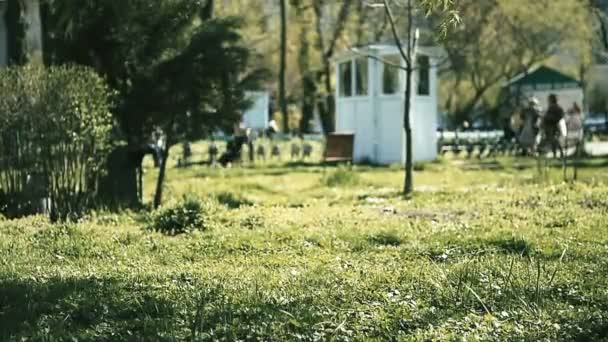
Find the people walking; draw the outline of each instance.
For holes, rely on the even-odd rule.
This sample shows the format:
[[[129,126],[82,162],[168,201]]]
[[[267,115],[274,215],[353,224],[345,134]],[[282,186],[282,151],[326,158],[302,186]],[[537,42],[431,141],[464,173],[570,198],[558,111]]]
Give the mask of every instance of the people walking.
[[[528,105],[522,112],[523,123],[519,137],[519,142],[524,154],[526,155],[530,154],[533,150],[534,146],[536,142],[536,138],[538,134],[538,128],[537,124],[540,114],[539,105],[539,101],[535,97],[531,97],[528,101]]]
[[[559,124],[565,117],[565,113],[562,107],[558,103],[557,96],[554,94],[549,94],[548,101],[549,105],[542,121],[543,134],[545,143],[549,144],[555,158],[558,149],[561,157],[565,155],[560,143],[560,139],[563,134]]]

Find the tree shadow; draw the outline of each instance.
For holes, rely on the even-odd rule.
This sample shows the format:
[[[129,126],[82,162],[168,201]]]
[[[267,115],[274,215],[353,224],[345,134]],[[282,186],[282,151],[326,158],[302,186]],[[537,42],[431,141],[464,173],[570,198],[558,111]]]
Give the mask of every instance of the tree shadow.
[[[54,277],[49,279],[0,279],[0,340],[42,339],[47,340],[89,340],[104,341],[127,340],[146,340],[150,337],[155,340],[174,340],[170,338],[159,338],[175,324],[171,318],[176,315],[175,305],[167,300],[156,297],[150,289],[139,288],[134,284],[119,281],[115,279],[103,279],[95,278],[83,279]]]
[[[490,170],[495,171],[504,170],[507,168],[502,163],[496,160],[483,160],[485,161],[480,161],[468,164],[463,165],[462,167],[464,170],[473,171]]]
[[[402,239],[396,234],[392,232],[378,232],[367,237],[367,241],[371,244],[382,246],[391,246],[396,247],[402,244]]]
[[[279,302],[271,298],[242,298],[238,300],[228,297],[219,289],[212,289],[210,293],[201,297],[192,323],[192,340],[207,340],[209,332],[216,332],[214,338],[218,340],[249,341],[266,340],[296,340],[295,336],[304,337],[310,337],[303,340],[311,340],[319,324],[326,324],[331,322],[323,321],[312,297],[304,297],[295,301]]]
[[[515,254],[523,256],[529,256],[534,252],[534,248],[532,244],[527,241],[523,239],[509,238],[504,239],[496,239],[485,241],[484,243],[495,248],[499,252],[506,254]]]

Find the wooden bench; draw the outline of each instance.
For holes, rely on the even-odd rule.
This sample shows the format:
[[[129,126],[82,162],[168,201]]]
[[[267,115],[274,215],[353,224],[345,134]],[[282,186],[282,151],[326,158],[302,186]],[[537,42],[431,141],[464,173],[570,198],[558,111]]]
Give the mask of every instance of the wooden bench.
[[[353,162],[354,142],[354,133],[332,133],[327,136],[325,152],[324,153],[324,161],[329,163],[346,162]]]

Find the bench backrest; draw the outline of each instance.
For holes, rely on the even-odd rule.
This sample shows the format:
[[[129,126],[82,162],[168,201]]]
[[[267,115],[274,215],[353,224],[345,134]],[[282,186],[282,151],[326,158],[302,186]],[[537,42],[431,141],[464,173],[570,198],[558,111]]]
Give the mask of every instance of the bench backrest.
[[[325,155],[325,161],[334,161],[341,160],[348,161],[348,160],[352,161],[353,157],[354,147],[354,139],[355,137],[353,133],[332,133],[327,136]]]

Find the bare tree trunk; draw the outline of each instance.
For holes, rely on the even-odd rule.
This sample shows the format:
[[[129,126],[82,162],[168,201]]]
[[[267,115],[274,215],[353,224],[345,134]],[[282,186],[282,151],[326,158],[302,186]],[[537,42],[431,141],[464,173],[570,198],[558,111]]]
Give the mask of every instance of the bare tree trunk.
[[[167,143],[166,147],[163,149],[161,159],[159,174],[157,181],[154,200],[154,209],[159,208],[162,203],[162,198],[164,182],[166,175],[166,169],[167,163],[169,156],[170,145]]]
[[[331,34],[330,39],[326,44],[323,23],[323,7],[327,4],[322,0],[316,0],[312,2],[315,15],[315,26],[317,34],[317,48],[322,52],[323,72],[325,91],[325,101],[318,106],[323,128],[325,134],[332,133],[335,129],[335,99],[333,93],[333,88],[331,82],[331,61],[338,41],[342,34],[349,16],[351,7],[356,1],[346,1],[342,2],[336,22],[336,26]]]
[[[404,49],[396,29],[395,21],[388,0],[383,0],[384,8],[390,24],[394,39],[400,54],[406,63],[406,84],[404,104],[404,127],[406,155],[405,165],[404,196],[409,197],[413,191],[413,164],[412,141],[412,132],[410,119],[412,87],[412,75],[414,68],[414,63],[417,40],[417,36],[414,36],[414,40],[412,43],[413,12],[411,0],[408,0],[408,5],[407,9],[408,13],[408,33],[407,50]]]
[[[331,69],[330,60],[331,59],[327,58],[323,60],[324,66],[324,81],[326,96],[325,94],[324,108],[324,112],[320,111],[323,128],[325,134],[327,134],[335,131],[335,101],[333,92],[333,88],[331,82]]]
[[[40,0],[20,0],[21,10],[21,16],[25,31],[23,45],[23,52],[27,62],[30,63],[43,63],[42,29],[42,25],[40,11]]]
[[[601,5],[597,4],[596,3],[597,8],[595,9],[594,13],[599,24],[600,35],[600,39],[601,43],[604,48],[604,49],[608,50],[608,30],[603,16],[601,12],[605,10]]]
[[[38,63],[43,63],[43,43],[41,13],[39,0],[9,0],[0,5],[6,7],[4,17],[6,21],[6,28],[7,34],[6,38],[8,63],[24,64],[33,62]]]
[[[4,66],[8,64],[8,29],[6,24],[5,15],[7,7],[7,3],[3,1],[0,4],[0,67]]]
[[[311,120],[314,118],[316,86],[314,80],[308,71],[302,77],[302,117],[300,123],[300,133],[310,133],[311,128],[310,125]]]
[[[136,169],[137,175],[137,189],[138,195],[137,193],[138,201],[139,203],[143,203],[143,170],[142,163],[140,163]]]
[[[157,182],[154,200],[154,208],[158,208],[162,203],[162,196],[164,184],[164,181],[166,177],[166,170],[167,162],[169,158],[170,149],[173,143],[172,138],[172,134],[174,127],[175,121],[176,119],[174,114],[167,129],[165,129],[165,145],[162,151],[160,167]]]
[[[202,9],[201,13],[201,17],[203,20],[207,20],[212,18],[214,13],[214,1],[216,0],[207,0],[206,4],[205,5]]]
[[[411,111],[412,79],[413,68],[412,68],[411,64],[407,67],[406,74],[406,84],[404,104],[404,121],[405,141],[406,147],[404,191],[404,195],[407,196],[411,195],[413,191],[413,166],[412,143],[412,133],[410,115]]]
[[[317,88],[316,87],[315,80],[310,69],[310,43],[308,35],[309,33],[309,27],[305,21],[306,14],[303,4],[299,1],[293,1],[292,3],[295,7],[298,18],[301,18],[300,32],[299,36],[300,40],[300,46],[298,60],[298,65],[301,78],[302,95],[301,108],[302,114],[299,126],[300,133],[309,133],[310,129],[310,122],[314,116],[314,108]]]
[[[287,106],[286,95],[286,84],[285,80],[286,74],[287,42],[287,21],[286,4],[286,0],[280,0],[281,24],[280,60],[279,81],[279,102],[282,114],[283,124],[283,132],[289,132],[289,118]]]

